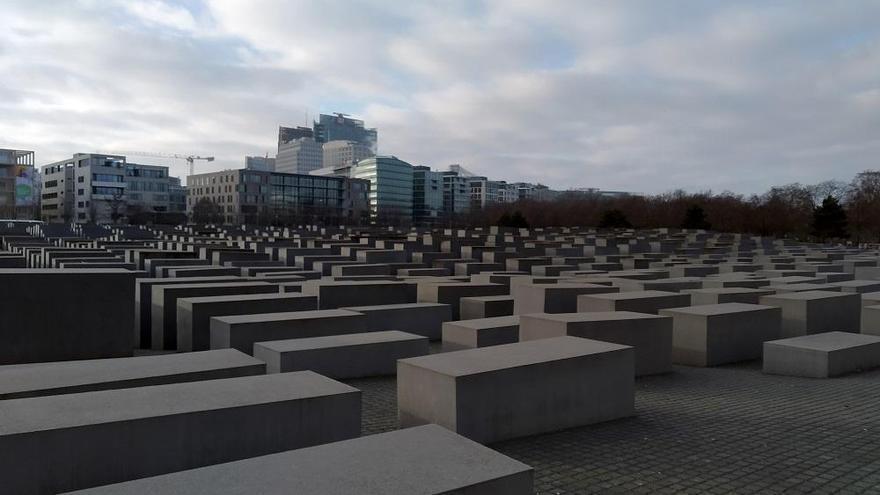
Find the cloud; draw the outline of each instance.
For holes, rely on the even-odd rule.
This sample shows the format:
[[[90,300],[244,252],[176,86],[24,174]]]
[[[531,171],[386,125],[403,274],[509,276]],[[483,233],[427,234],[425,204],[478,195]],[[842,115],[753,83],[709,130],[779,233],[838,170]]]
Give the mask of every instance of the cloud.
[[[844,179],[876,164],[880,127],[880,31],[876,26],[880,5],[869,0],[845,2],[703,2],[466,0],[436,3],[376,1],[192,0],[177,2],[153,0],[98,2],[91,0],[44,2],[13,0],[0,5],[6,29],[0,32],[0,69],[5,74],[0,89],[0,145],[36,149],[41,164],[95,148],[214,154],[219,160],[202,169],[240,167],[245,155],[272,151],[278,124],[302,124],[307,113],[341,111],[358,115],[379,129],[379,151],[440,169],[453,162],[496,179],[538,181],[560,188],[583,186],[656,193],[677,188],[759,192],[774,184]]]

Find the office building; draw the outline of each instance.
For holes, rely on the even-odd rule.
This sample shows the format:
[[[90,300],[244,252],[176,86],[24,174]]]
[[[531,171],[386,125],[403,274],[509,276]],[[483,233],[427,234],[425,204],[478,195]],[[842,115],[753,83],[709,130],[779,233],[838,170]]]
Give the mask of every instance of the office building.
[[[279,126],[278,139],[278,146],[289,143],[298,139],[307,138],[314,138],[314,132],[312,128],[302,126],[294,127],[289,127]]]
[[[341,140],[323,143],[323,168],[342,169],[353,166],[362,160],[375,156],[373,151],[368,145],[355,141]]]
[[[168,195],[169,197],[168,212],[185,215],[187,208],[187,192],[185,187],[181,183],[180,178],[174,177],[169,177]]]
[[[276,159],[265,156],[245,156],[245,169],[263,171],[275,171],[275,165]]]
[[[0,219],[12,219],[31,220],[36,217],[38,200],[36,189],[37,174],[34,165],[34,152],[30,151],[10,149],[0,149]]]
[[[187,212],[191,220],[201,222],[206,213],[201,210],[207,204],[210,221],[231,224],[264,224],[289,225],[311,223],[336,224],[357,224],[368,217],[369,207],[368,200],[369,182],[341,177],[321,177],[309,175],[239,169],[200,174],[188,177],[187,186]]]
[[[351,118],[345,114],[339,113],[335,113],[332,115],[320,114],[318,121],[314,122],[314,137],[316,141],[323,143],[340,140],[357,142],[366,145],[371,152],[371,155],[375,155],[377,150],[377,130],[374,128],[366,128],[363,121]]]
[[[302,137],[279,145],[278,152],[275,161],[275,171],[285,173],[307,174],[312,171],[322,168],[323,164],[323,149],[321,143],[316,142],[313,138],[307,137]]]
[[[113,223],[124,221],[130,216],[141,214],[166,213],[170,211],[169,189],[174,181],[179,185],[179,179],[168,178],[168,167],[128,163],[125,156],[100,154],[79,153],[68,159],[42,166],[41,218],[48,222],[80,222]]]
[[[459,171],[451,170],[441,172],[443,179],[443,205],[444,213],[447,217],[451,217],[468,212],[470,208],[471,198],[469,183],[469,178],[464,176],[460,175]]]
[[[472,177],[468,179],[469,183],[471,198],[471,206],[477,208],[483,208],[494,203],[511,203],[519,200],[519,194],[518,187],[513,184],[509,184],[505,181],[498,181],[490,180],[485,177]]]
[[[369,199],[371,218],[375,223],[395,225],[407,224],[411,222],[413,213],[413,167],[408,163],[393,156],[377,156],[360,161],[351,170],[351,177],[369,181],[370,185]]]
[[[419,225],[430,225],[436,223],[443,215],[443,173],[434,171],[426,166],[413,166],[413,222]]]

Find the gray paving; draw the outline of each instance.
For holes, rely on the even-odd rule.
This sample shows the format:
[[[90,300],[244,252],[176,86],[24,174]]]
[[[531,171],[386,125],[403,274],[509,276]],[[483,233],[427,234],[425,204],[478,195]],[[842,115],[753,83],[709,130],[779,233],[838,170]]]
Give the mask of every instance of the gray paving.
[[[676,367],[672,374],[640,378],[636,382],[636,417],[494,444],[490,447],[534,467],[536,494],[611,493],[880,493],[880,424],[876,421],[880,404],[880,370],[830,379],[811,379],[763,375],[759,361],[747,364],[709,368]],[[363,391],[363,433],[367,435],[397,428],[395,382],[394,377],[346,381]]]

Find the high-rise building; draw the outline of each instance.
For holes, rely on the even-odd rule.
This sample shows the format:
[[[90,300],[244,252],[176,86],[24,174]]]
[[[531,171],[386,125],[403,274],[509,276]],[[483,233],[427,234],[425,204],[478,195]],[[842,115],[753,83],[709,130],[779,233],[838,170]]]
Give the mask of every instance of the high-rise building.
[[[38,200],[35,187],[36,173],[34,166],[34,152],[14,149],[0,149],[0,219],[12,219],[31,220],[36,217]]]
[[[323,143],[323,168],[342,169],[355,165],[362,160],[376,155],[368,145],[356,141],[342,140],[338,140]]]
[[[441,172],[433,171],[427,166],[413,166],[413,219],[415,223],[423,225],[429,225],[435,223],[439,218],[443,216],[443,175]]]
[[[449,217],[464,213],[470,210],[471,198],[469,184],[469,178],[460,175],[458,171],[451,170],[442,172],[443,180],[443,204],[444,214]]]
[[[279,145],[278,152],[275,161],[275,171],[286,173],[290,173],[307,174],[312,171],[322,168],[323,164],[323,151],[321,143],[316,142],[313,138],[307,137],[302,137]]]
[[[344,114],[340,113],[336,113],[332,115],[320,114],[318,121],[314,122],[314,137],[318,142],[325,143],[338,140],[353,141],[366,145],[374,156],[376,154],[377,148],[378,134],[376,128],[366,128],[363,121],[351,118]]]
[[[173,181],[168,175],[168,167],[128,163],[123,155],[85,154],[77,153],[70,159],[42,166],[43,177],[41,219],[51,222],[85,222],[108,223],[120,221],[137,213],[162,213],[170,211],[169,189]]]
[[[301,126],[295,127],[289,127],[279,126],[278,139],[278,144],[279,148],[283,144],[289,143],[298,139],[305,138],[313,138],[315,137],[313,129]]]
[[[265,156],[245,156],[245,169],[264,171],[274,171],[275,169],[276,159]]]
[[[369,212],[368,198],[369,182],[362,180],[356,180],[340,177],[319,177],[308,175],[240,169],[200,174],[189,177],[187,188],[187,211],[193,220],[199,221],[201,202],[208,201],[217,217],[214,221],[231,224],[280,223],[286,224],[305,223],[359,223]]]
[[[368,180],[370,184],[369,199],[372,221],[382,224],[408,224],[412,220],[413,212],[413,167],[408,163],[393,156],[378,156],[364,159],[351,169],[351,178]]]

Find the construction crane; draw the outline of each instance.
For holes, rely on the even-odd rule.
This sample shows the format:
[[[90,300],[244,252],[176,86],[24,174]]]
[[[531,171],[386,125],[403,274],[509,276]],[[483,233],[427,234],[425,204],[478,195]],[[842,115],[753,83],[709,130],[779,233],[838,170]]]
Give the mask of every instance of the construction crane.
[[[188,163],[189,169],[189,176],[194,175],[194,164],[195,160],[203,160],[207,162],[215,161],[215,157],[211,156],[186,155],[170,153],[149,152],[130,151],[126,152],[102,153],[103,154],[118,155],[133,156],[154,157],[161,158],[184,159]]]

